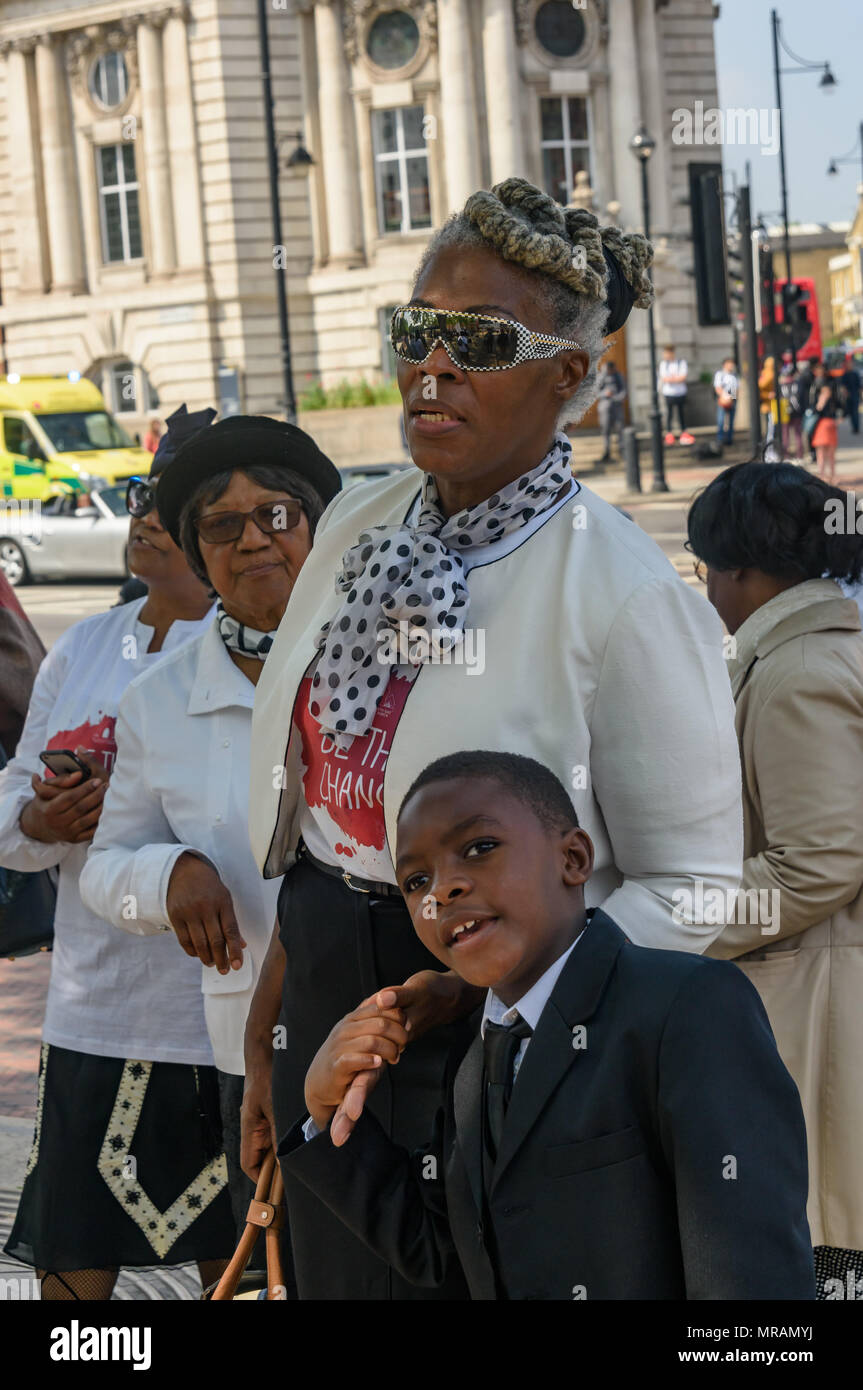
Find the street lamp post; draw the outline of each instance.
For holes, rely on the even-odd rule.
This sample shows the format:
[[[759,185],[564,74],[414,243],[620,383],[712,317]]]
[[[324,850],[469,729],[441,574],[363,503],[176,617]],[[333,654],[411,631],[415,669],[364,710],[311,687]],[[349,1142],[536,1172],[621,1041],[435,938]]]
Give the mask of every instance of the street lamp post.
[[[845,155],[831,158],[827,171],[828,175],[834,176],[839,173],[838,165],[861,162],[861,186],[863,186],[863,121],[859,127],[857,140],[854,147]]]
[[[267,20],[267,0],[258,0],[258,23],[262,73],[274,257],[285,416],[289,423],[296,424],[297,414],[293,381],[288,311],[285,258],[283,248],[279,185],[279,157],[274,115]],[[302,145],[301,136],[296,134],[297,147],[287,161],[287,167],[296,172],[306,172],[314,161]]]
[[[657,388],[658,370],[655,335],[654,308],[652,302],[648,310],[648,325],[651,383],[651,410],[649,415],[653,472],[651,490],[655,492],[669,492],[664,470],[664,446]],[[648,163],[656,144],[642,123],[630,142],[630,148],[641,164],[642,218],[645,238],[650,239],[650,214],[648,172]],[[652,278],[652,269],[647,272]]]
[[[779,12],[774,8],[771,12],[771,20],[776,104],[779,117],[779,161],[783,227],[783,248],[786,272],[786,282],[789,286],[792,280],[784,133],[784,122],[782,108],[781,75],[810,71],[821,70],[822,76],[819,85],[825,92],[832,91],[837,84],[828,62],[814,62],[800,58],[789,49],[781,37]],[[780,67],[780,48],[797,66],[784,69]]]

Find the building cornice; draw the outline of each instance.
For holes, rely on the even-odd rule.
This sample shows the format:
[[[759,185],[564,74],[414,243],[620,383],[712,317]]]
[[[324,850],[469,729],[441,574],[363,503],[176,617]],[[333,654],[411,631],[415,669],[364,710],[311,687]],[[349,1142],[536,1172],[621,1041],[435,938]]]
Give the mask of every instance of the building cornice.
[[[51,41],[74,33],[93,36],[118,31],[128,34],[133,33],[140,24],[162,25],[170,18],[181,18],[187,23],[191,17],[189,0],[157,0],[151,5],[135,0],[135,3],[120,4],[112,3],[88,7],[86,23],[82,23],[81,11],[65,11],[50,15],[35,13],[6,23],[0,23],[0,55],[13,51],[31,51],[38,41]]]

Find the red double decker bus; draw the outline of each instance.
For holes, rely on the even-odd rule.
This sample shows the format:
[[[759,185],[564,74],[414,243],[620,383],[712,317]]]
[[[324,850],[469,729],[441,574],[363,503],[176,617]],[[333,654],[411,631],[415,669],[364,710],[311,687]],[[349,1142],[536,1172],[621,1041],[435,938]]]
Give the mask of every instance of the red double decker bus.
[[[798,287],[797,303],[799,316],[792,326],[792,348],[796,360],[800,363],[816,356],[820,361],[822,354],[822,341],[819,318],[817,297],[814,280],[804,277],[792,277],[791,283]],[[777,325],[784,323],[785,313],[783,292],[787,280],[776,278],[774,282],[774,318]],[[768,315],[762,312],[762,333],[766,335]],[[805,334],[807,325],[809,332]]]

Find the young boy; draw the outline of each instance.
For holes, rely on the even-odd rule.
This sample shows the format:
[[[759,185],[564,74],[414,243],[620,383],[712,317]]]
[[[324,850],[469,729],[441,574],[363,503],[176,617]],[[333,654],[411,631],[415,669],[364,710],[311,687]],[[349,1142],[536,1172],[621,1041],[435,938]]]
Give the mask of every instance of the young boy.
[[[305,1081],[309,1120],[296,1124],[279,1149],[287,1190],[301,1182],[408,1281],[437,1287],[456,1252],[474,1299],[813,1299],[812,1253],[806,1219],[807,1173],[804,1124],[797,1090],[781,1061],[757,993],[735,966],[682,953],[636,947],[600,908],[585,913],[583,887],[592,870],[593,848],[556,776],[531,758],[478,751],[440,759],[420,774],[404,798],[398,822],[397,873],[417,934],[444,965],[489,991],[477,1037],[452,1072],[432,1141],[413,1157],[390,1141],[368,1110],[360,1114],[346,1143],[364,1073],[397,1059],[411,1035],[385,992],[339,1022],[316,1056]]]

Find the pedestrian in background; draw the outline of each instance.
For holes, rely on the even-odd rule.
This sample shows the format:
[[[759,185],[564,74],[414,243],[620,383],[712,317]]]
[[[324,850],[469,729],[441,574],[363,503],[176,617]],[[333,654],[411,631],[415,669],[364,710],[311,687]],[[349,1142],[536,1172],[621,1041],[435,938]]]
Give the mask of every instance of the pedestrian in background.
[[[617,441],[618,449],[622,454],[622,437],[624,425],[624,404],[627,392],[626,382],[622,374],[617,368],[613,359],[607,359],[601,363],[597,374],[598,408],[598,416],[603,439],[603,455],[598,462],[603,463],[611,460],[611,438],[613,433]]]
[[[0,570],[0,747],[7,758],[13,756],[23,728],[34,681],[40,664],[45,655],[45,648],[21,606],[5,575]]]
[[[861,389],[861,378],[860,373],[852,361],[848,363],[840,379],[843,409],[850,422],[851,434],[859,434],[859,408]]]
[[[787,459],[790,454],[790,441],[793,434],[796,451],[796,457],[799,462],[804,457],[803,421],[808,401],[808,389],[804,400],[804,393],[801,386],[802,378],[793,359],[784,363],[780,376],[780,390],[783,400],[787,402],[787,410],[788,418],[782,429],[783,452]]]
[[[815,451],[819,476],[829,483],[834,483],[836,472],[836,451],[838,439],[837,416],[840,412],[838,383],[828,373],[824,363],[819,363],[815,369],[812,393],[812,406],[817,417],[817,422],[811,437],[811,444]]]
[[[741,891],[758,903],[757,911],[736,914],[706,954],[735,961],[761,993],[782,1058],[800,1089],[807,1126],[810,1178],[808,1213],[821,1298],[828,1278],[844,1281],[848,1268],[863,1276],[863,1189],[860,1182],[860,1145],[863,1138],[863,1088],[860,1084],[863,1031],[863,844],[860,833],[860,789],[863,782],[863,637],[858,609],[838,584],[856,584],[863,570],[863,536],[825,526],[832,506],[845,521],[848,495],[793,464],[750,462],[723,471],[695,500],[688,517],[689,546],[706,568],[707,595],[736,641],[736,654],[729,662],[743,775],[744,857]]]
[[[717,442],[720,446],[729,445],[733,442],[734,421],[739,390],[739,379],[734,358],[729,356],[724,359],[722,366],[714,375],[713,388],[717,403]]]
[[[688,392],[688,364],[685,358],[676,358],[674,346],[670,344],[663,349],[663,358],[658,367],[658,388],[665,404],[666,416],[666,445],[675,445],[674,418],[676,414],[680,431],[679,443],[684,444],[694,443],[694,437],[686,431],[685,425],[684,410]]]
[[[150,421],[148,431],[144,434],[143,447],[154,456],[158,449],[160,440],[163,434],[163,427],[159,418],[155,418]]]

